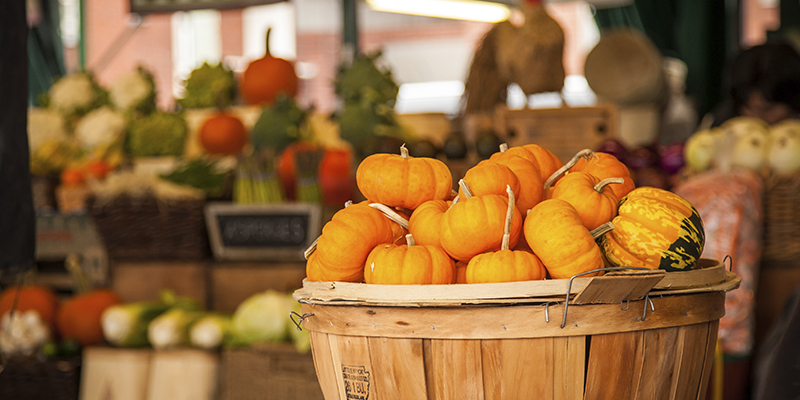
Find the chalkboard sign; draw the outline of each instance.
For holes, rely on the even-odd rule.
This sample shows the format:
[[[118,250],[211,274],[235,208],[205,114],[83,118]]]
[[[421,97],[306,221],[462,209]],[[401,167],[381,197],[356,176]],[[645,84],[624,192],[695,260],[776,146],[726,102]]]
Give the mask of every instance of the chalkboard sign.
[[[303,261],[303,252],[321,233],[321,206],[307,203],[293,203],[242,205],[227,203],[210,203],[206,206],[205,214],[212,250],[215,258],[222,260],[279,261]]]

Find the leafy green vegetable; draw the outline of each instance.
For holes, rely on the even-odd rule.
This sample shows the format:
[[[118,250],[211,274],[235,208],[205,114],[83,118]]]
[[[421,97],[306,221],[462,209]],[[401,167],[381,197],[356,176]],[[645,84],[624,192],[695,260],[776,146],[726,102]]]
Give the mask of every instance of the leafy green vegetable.
[[[173,156],[178,156],[183,153],[188,132],[188,128],[186,122],[181,114],[157,111],[145,117],[131,121],[129,128],[127,147],[129,153],[134,157]]]
[[[391,71],[387,68],[379,68],[378,60],[381,56],[381,51],[370,54],[361,54],[350,64],[340,64],[334,83],[335,92],[345,103],[358,102],[365,96],[364,88],[369,88],[373,93],[373,101],[380,103],[393,103],[399,91],[398,85],[394,82]]]
[[[213,66],[206,62],[202,66],[192,71],[185,82],[185,96],[177,101],[183,108],[196,108],[223,107],[231,104],[236,95],[236,80],[233,71],[226,68],[220,63],[213,65]]]
[[[269,290],[251,296],[239,305],[233,315],[233,345],[248,345],[260,342],[282,342],[287,340],[289,319],[291,308],[286,295],[273,290]]]
[[[275,101],[272,105],[265,108],[253,128],[252,135],[252,143],[254,148],[257,152],[265,148],[270,148],[274,150],[274,154],[278,154],[287,146],[293,142],[301,139],[302,133],[302,127],[309,113],[309,110],[304,110],[300,108],[294,100],[282,93]]]
[[[168,174],[160,176],[163,178],[174,183],[179,184],[188,185],[204,191],[208,196],[215,197],[221,196],[225,189],[226,179],[229,173],[226,171],[220,171],[216,162],[203,158],[196,158],[190,160]]]

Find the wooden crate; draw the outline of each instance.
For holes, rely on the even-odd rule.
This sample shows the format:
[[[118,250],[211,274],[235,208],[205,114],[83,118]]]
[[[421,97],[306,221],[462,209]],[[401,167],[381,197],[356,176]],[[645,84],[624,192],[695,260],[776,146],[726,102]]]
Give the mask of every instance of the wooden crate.
[[[159,292],[164,289],[171,289],[178,295],[191,297],[205,304],[209,295],[208,268],[207,262],[184,262],[155,261],[151,262],[114,262],[111,267],[111,286],[121,297],[125,302],[144,301],[159,299]]]
[[[401,392],[404,399],[555,399],[559,400],[632,399],[704,399],[717,337],[718,319],[724,315],[724,292],[736,288],[741,279],[723,269],[724,281],[718,282],[719,261],[701,285],[686,287],[686,273],[674,277],[660,270],[589,278],[576,278],[570,287],[567,279],[490,284],[448,285],[375,285],[320,282],[306,282],[294,297],[303,304],[303,327],[310,331],[313,356],[322,390],[327,400],[368,400],[393,399]],[[565,304],[565,294],[575,295]]]
[[[617,137],[619,128],[616,106],[605,104],[600,104],[592,107],[567,107],[540,109],[506,110],[500,109],[495,123],[499,125],[498,131],[505,134],[505,139],[510,147],[534,143],[544,147],[551,151],[565,163],[577,152],[585,148],[595,149],[605,140]]]
[[[218,262],[212,264],[209,283],[211,295],[210,308],[217,311],[228,312],[233,312],[239,304],[251,295],[271,289],[277,291],[289,293],[301,287],[305,274],[305,263],[283,263],[273,264],[249,262]]]
[[[274,344],[241,349],[224,350],[221,355],[220,400],[323,400],[323,395],[316,374],[312,354],[301,354],[290,344]]]
[[[214,400],[216,395],[219,359],[218,354],[201,350],[185,349],[158,351],[150,349],[123,349],[103,347],[84,348],[80,395],[81,400]]]

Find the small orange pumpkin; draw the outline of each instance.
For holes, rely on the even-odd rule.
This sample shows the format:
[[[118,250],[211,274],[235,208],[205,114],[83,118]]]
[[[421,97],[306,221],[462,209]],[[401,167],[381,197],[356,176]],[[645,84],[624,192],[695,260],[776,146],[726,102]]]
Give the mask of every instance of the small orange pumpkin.
[[[331,220],[323,226],[322,234],[316,242],[316,249],[308,258],[306,269],[307,277],[310,281],[328,281],[363,282],[364,264],[369,254],[376,245],[394,243],[402,238],[406,233],[405,229],[385,216],[382,212],[365,203],[350,205],[335,213]]]
[[[357,186],[363,195],[370,201],[384,204],[390,207],[398,207],[413,210],[428,200],[446,200],[450,199],[452,188],[452,176],[448,167],[441,161],[437,159],[424,157],[410,157],[404,144],[400,150],[400,155],[394,154],[373,154],[364,159],[358,167],[356,175]]]
[[[11,310],[16,303],[16,310],[21,311],[33,310],[37,311],[42,320],[55,327],[57,309],[59,303],[58,298],[52,289],[42,286],[18,286],[14,285],[6,288],[0,294],[0,317]]]
[[[384,244],[378,245],[370,252],[364,267],[364,278],[366,283],[371,284],[450,284],[455,282],[456,274],[454,261],[439,246],[425,245],[416,245],[412,234],[407,234],[406,239],[406,245]]]
[[[280,93],[284,93],[290,98],[296,96],[298,89],[298,78],[292,63],[284,59],[271,56],[269,45],[271,28],[266,32],[266,39],[265,56],[249,63],[242,76],[240,89],[243,99],[250,105],[262,105],[271,104]]]
[[[452,203],[451,201],[437,200],[430,200],[417,207],[413,212],[409,221],[409,233],[413,235],[418,245],[430,245],[441,246],[441,222],[444,214]]]
[[[468,262],[462,261],[457,261],[455,262],[456,274],[456,283],[462,284],[467,283],[466,276],[466,271],[468,266]]]
[[[198,139],[202,147],[210,154],[232,155],[240,152],[248,142],[248,136],[246,128],[240,118],[227,112],[221,111],[212,115],[205,120],[198,134]]]
[[[473,167],[467,170],[463,179],[469,187],[473,195],[478,196],[489,194],[495,194],[505,196],[507,184],[511,186],[515,193],[519,192],[520,183],[519,180],[511,168],[503,164],[487,160],[483,160]],[[459,188],[459,196],[464,197],[463,189]]]
[[[536,165],[537,169],[540,173],[541,180],[543,182],[562,166],[563,162],[553,153],[547,149],[539,145],[533,144],[512,147],[505,150],[501,146],[501,152],[493,155],[499,157],[499,154],[506,153],[510,155],[516,155],[532,161]]]
[[[625,197],[629,192],[635,188],[635,184],[626,165],[621,162],[614,156],[610,154],[601,152],[593,152],[587,157],[583,157],[577,160],[576,164],[571,168],[571,172],[585,171],[591,174],[602,180],[615,177],[621,177],[626,181],[621,184],[617,185],[612,185],[610,188],[615,194],[618,199]]]
[[[476,255],[489,250],[501,250],[508,200],[506,196],[494,195],[472,196],[471,192],[463,179],[458,182],[465,194],[464,199],[455,203],[446,211],[442,221],[441,243],[446,252],[456,260],[467,261]],[[522,217],[518,210],[514,209],[510,231],[510,242],[509,246],[513,247],[519,240],[522,229]]]
[[[555,279],[566,279],[578,274],[604,267],[604,262],[602,253],[589,230],[584,227],[575,208],[566,201],[558,199],[548,199],[537,204],[526,217],[524,224],[525,237],[532,250],[541,260],[548,272],[549,276]]]
[[[516,209],[513,192],[510,187],[507,188],[509,200],[501,248],[499,251],[479,254],[472,258],[468,264],[465,278],[467,283],[485,283],[539,280],[546,278],[547,271],[537,256],[530,252],[509,250],[510,230],[513,214]]]
[[[537,167],[532,161],[516,155],[501,151],[494,154],[490,160],[509,167],[519,180],[519,191],[513,193],[518,193],[516,204],[521,213],[525,213],[543,199],[543,181],[540,173]]]
[[[561,199],[571,204],[577,211],[584,226],[590,230],[594,229],[607,222],[611,221],[617,214],[619,200],[608,185],[613,183],[620,184],[624,182],[624,178],[610,178],[602,180],[587,172],[572,172],[561,178],[555,186],[552,195],[552,199]]]

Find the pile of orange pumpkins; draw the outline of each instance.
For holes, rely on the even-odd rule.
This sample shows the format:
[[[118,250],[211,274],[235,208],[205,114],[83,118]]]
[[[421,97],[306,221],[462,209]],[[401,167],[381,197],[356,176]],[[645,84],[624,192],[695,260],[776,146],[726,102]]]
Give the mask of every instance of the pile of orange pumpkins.
[[[693,269],[701,255],[705,239],[702,222],[696,209],[684,199],[670,191],[649,187],[635,187],[626,166],[612,155],[584,149],[565,165],[550,151],[535,144],[514,147],[501,146],[500,151],[468,170],[454,191],[451,171],[439,159],[409,156],[404,146],[399,154],[375,154],[364,159],[357,169],[356,184],[367,201],[349,205],[337,212],[323,228],[321,236],[307,252],[307,280],[315,281],[364,282],[368,284],[426,284],[487,283],[569,278],[579,274],[590,276],[598,274],[606,267],[639,267],[680,271]]]

